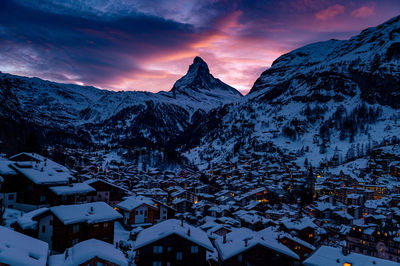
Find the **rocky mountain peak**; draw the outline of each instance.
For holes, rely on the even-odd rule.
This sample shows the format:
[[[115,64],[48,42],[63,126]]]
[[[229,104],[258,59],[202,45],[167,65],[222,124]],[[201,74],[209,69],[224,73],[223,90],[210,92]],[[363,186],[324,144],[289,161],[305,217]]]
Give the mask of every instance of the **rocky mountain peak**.
[[[200,101],[200,94],[207,94],[207,97],[216,98],[223,98],[229,95],[233,99],[243,96],[237,90],[221,81],[213,76],[210,72],[207,64],[201,57],[197,56],[194,59],[187,72],[183,77],[176,81],[176,82],[170,92],[174,95],[185,95],[196,99]]]
[[[193,61],[189,68],[188,73],[196,73],[194,72],[205,74],[209,74],[209,69],[207,64],[201,57],[197,56],[196,56]]]

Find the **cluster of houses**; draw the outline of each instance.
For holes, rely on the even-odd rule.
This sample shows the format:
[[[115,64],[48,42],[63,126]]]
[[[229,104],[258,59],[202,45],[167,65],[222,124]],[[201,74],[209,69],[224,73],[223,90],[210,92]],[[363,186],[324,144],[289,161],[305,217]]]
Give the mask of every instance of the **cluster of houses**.
[[[0,157],[0,222],[4,225],[0,229],[0,242],[0,265],[224,265],[343,265],[350,266],[359,261],[364,261],[366,265],[397,265],[400,261],[400,184],[394,175],[361,180],[343,168],[336,174],[325,166],[305,171],[292,162],[291,154],[270,157],[241,155],[237,161],[213,166],[212,170],[200,172],[190,169],[176,173],[150,169],[144,172],[123,163],[108,163],[105,169],[103,160],[88,160],[96,166],[79,163],[76,168],[70,169],[50,159],[34,153],[21,153],[8,158]],[[127,238],[122,241],[116,238],[119,229],[127,233]],[[394,171],[396,164],[392,162],[387,171]],[[13,210],[20,213],[16,216],[6,215]],[[383,183],[392,177],[390,184]]]

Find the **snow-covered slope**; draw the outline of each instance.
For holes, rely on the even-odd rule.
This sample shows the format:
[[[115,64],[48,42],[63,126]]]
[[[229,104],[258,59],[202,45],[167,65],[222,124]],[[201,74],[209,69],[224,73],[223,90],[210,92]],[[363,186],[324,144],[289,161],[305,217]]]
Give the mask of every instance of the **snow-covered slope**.
[[[196,133],[197,140],[191,140],[190,150],[186,152],[186,156],[202,167],[207,167],[209,163],[227,160],[234,161],[240,152],[264,151],[266,147],[273,146],[288,153],[297,154],[297,163],[303,163],[306,158],[315,165],[322,160],[344,160],[358,156],[356,152],[381,143],[385,140],[396,138],[400,132],[400,114],[398,110],[400,104],[400,17],[396,17],[381,25],[366,30],[348,40],[333,40],[311,44],[293,51],[278,58],[256,81],[250,93],[237,103],[221,108],[205,118],[203,123],[187,130],[193,134]]]
[[[21,119],[25,119],[37,125],[47,128],[68,129],[72,132],[82,130],[91,136],[91,140],[97,143],[108,142],[112,140],[117,142],[135,138],[140,142],[164,142],[172,136],[177,135],[181,132],[190,124],[193,113],[203,113],[224,104],[240,99],[242,95],[233,88],[214,78],[209,72],[207,64],[197,56],[185,76],[178,80],[170,92],[153,93],[132,91],[120,92],[102,90],[92,87],[56,83],[35,78],[29,78],[0,73],[0,96],[7,98],[0,103],[0,117],[17,116]]]
[[[250,97],[269,102],[280,100],[288,101],[293,99],[299,101],[311,101],[316,99],[324,101],[331,99],[341,100],[345,96],[353,96],[359,92],[362,99],[370,103],[377,103],[397,108],[400,108],[400,66],[399,62],[400,54],[400,15],[376,27],[367,29],[348,40],[332,40],[311,44],[293,51],[280,57],[273,63],[272,67],[268,69],[258,78],[250,92]]]

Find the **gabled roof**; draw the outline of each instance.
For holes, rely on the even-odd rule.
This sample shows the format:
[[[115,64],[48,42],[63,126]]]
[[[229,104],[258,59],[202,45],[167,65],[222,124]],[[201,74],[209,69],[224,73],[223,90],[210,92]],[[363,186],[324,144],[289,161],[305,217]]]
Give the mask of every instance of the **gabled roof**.
[[[125,199],[125,200],[117,204],[116,207],[123,210],[130,211],[135,209],[144,204],[155,209],[157,209],[156,205],[155,207],[155,202],[151,199],[147,197],[141,196],[132,196]]]
[[[17,220],[18,225],[24,230],[35,229],[37,229],[38,222],[34,220],[34,218],[44,214],[50,211],[50,209],[46,207],[42,208],[40,208],[24,214],[20,217]]]
[[[182,222],[176,219],[170,219],[143,230],[139,234],[135,243],[134,251],[136,250],[171,235],[175,234],[192,242],[212,252],[213,247],[206,233],[199,228],[190,225]]]
[[[94,202],[92,203],[88,203],[76,205],[64,205],[52,207],[50,209],[55,216],[62,222],[66,225],[71,224],[85,222],[89,224],[93,223],[97,223],[115,220],[123,217],[120,214],[107,204],[103,202]]]
[[[49,266],[71,266],[80,265],[96,257],[107,261],[112,263],[116,265],[127,266],[128,264],[127,260],[122,252],[110,244],[96,239],[88,239],[90,240],[83,241],[66,250],[64,254],[56,255],[51,256],[49,260]]]
[[[13,156],[9,159],[15,158],[14,159],[18,160],[18,156],[25,155],[32,159],[31,161],[14,162],[10,164],[10,167],[18,173],[22,174],[24,176],[34,183],[39,185],[52,184],[67,184],[72,179],[74,179],[69,169],[51,160],[37,154],[24,153]]]
[[[356,253],[351,253],[345,256],[340,248],[338,248],[325,246],[321,246],[318,250],[314,252],[314,253],[302,263],[307,266],[335,266],[342,265],[347,262],[354,266],[369,266],[369,265],[373,266],[380,265],[391,266],[400,265],[396,262],[380,259],[378,258]]]
[[[68,185],[62,186],[56,186],[50,187],[50,190],[54,192],[57,195],[67,195],[84,194],[96,191],[95,189],[86,183],[73,183]]]
[[[269,235],[267,231],[263,233],[253,231],[247,228],[239,228],[234,230],[226,235],[226,241],[224,244],[224,239],[222,238],[215,240],[215,245],[222,260],[224,261],[258,245],[260,245],[266,248],[294,259],[299,260],[299,256],[287,247],[284,245],[278,242],[274,235]]]

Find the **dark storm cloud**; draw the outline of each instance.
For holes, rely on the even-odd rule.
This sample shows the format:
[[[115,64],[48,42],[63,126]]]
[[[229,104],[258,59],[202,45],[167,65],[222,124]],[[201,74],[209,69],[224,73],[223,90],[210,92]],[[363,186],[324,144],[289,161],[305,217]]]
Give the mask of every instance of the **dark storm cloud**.
[[[364,28],[376,25],[400,13],[400,2],[396,0],[291,0],[147,0],[9,0],[0,2],[0,70],[11,73],[85,84],[114,89],[135,89],[156,91],[169,89],[177,78],[184,74],[193,57],[200,54],[209,64],[212,73],[229,84],[243,90],[248,90],[258,75],[280,55],[298,47],[309,43],[333,38],[344,39],[354,35]]]
[[[68,76],[78,77],[80,82],[106,82],[111,78],[140,70],[135,61],[150,55],[154,56],[160,53],[171,52],[192,42],[201,35],[193,35],[193,27],[189,25],[175,22],[161,18],[142,14],[132,14],[128,16],[103,19],[99,16],[85,17],[69,14],[56,14],[20,5],[11,1],[1,1],[0,6],[0,23],[1,27],[0,34],[0,49],[3,59],[18,67],[18,61],[22,61],[24,67],[39,72],[56,72],[63,71]]]

